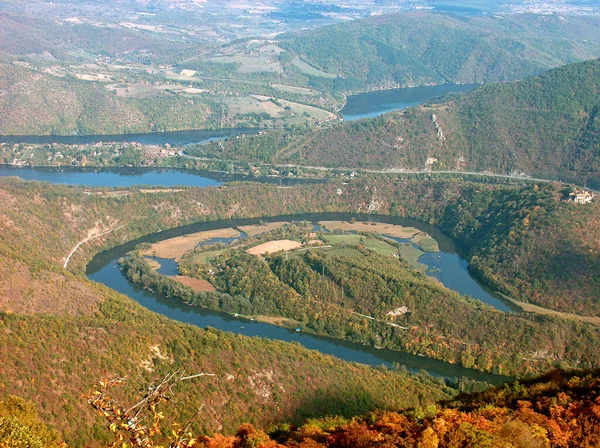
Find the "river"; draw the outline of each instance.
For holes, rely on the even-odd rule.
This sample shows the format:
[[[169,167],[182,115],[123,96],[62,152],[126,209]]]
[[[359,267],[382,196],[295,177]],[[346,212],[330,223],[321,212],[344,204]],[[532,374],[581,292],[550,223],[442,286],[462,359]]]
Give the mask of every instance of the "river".
[[[372,92],[349,96],[347,98],[347,103],[341,111],[345,121],[351,121],[366,118],[375,117],[384,113],[393,111],[400,110],[419,105],[431,99],[455,92],[465,92],[479,86],[475,84],[445,84],[443,85],[418,87],[379,91]]]
[[[249,336],[258,336],[286,341],[295,341],[310,349],[333,355],[341,359],[371,365],[391,365],[398,362],[412,371],[425,370],[434,375],[453,377],[466,377],[495,384],[505,382],[508,378],[484,373],[435,360],[384,349],[380,350],[334,339],[296,332],[263,323],[235,318],[226,314],[201,309],[139,288],[126,280],[117,266],[117,261],[141,241],[153,242],[192,232],[257,223],[259,219],[199,223],[166,231],[139,239],[97,255],[87,267],[87,277],[131,297],[145,307],[173,319],[202,327],[208,326]],[[190,186],[201,187],[216,186],[235,177],[176,169],[122,169],[16,168],[0,164],[0,176],[18,176],[26,179],[61,184],[107,187],[123,187],[135,185],[164,186]],[[416,227],[428,233],[438,241],[440,254],[424,254],[419,260],[433,269],[428,274],[436,277],[450,288],[485,302],[505,312],[513,311],[514,307],[481,285],[468,274],[466,261],[453,241],[436,228],[418,221],[386,216],[367,216],[333,213],[261,218],[266,221],[289,220],[306,220],[314,222],[325,220],[374,220]],[[195,131],[107,136],[22,136],[0,137],[0,143],[44,143],[88,144],[103,141],[134,141],[145,144],[161,144],[182,145],[230,137],[246,130]],[[348,98],[346,119],[356,119],[417,105],[429,99],[449,92],[468,90],[474,86],[434,86],[397,91],[375,92]]]
[[[385,349],[376,349],[349,342],[297,332],[267,324],[233,317],[224,313],[215,312],[187,305],[176,299],[167,297],[138,287],[128,282],[119,269],[117,261],[141,242],[153,242],[199,231],[259,223],[258,219],[225,220],[200,223],[152,234],[99,254],[90,262],[87,268],[88,277],[130,297],[149,309],[173,319],[202,327],[210,326],[222,330],[250,336],[257,336],[291,342],[297,342],[310,349],[333,355],[341,359],[371,365],[385,365],[390,366],[394,363],[405,365],[411,371],[425,370],[433,375],[451,377],[465,377],[497,384],[507,380],[507,378],[484,373],[439,361]],[[441,252],[432,258],[441,268],[441,272],[448,270],[460,289],[475,291],[478,287],[484,294],[477,299],[490,303],[498,308],[510,311],[511,307],[501,299],[479,285],[466,271],[466,262],[460,253],[460,248],[448,237],[434,227],[419,221],[389,216],[356,215],[344,213],[319,213],[261,218],[265,221],[302,221],[349,220],[354,217],[357,221],[370,220],[416,227],[428,233],[438,241]]]
[[[302,184],[323,183],[323,179],[310,179],[279,177],[268,177],[252,178],[240,175],[230,175],[224,173],[174,168],[94,168],[68,167],[18,167],[0,164],[0,177],[9,176],[15,176],[27,180],[46,182],[54,184],[74,185],[92,187],[128,187],[141,185],[155,187],[196,187],[201,188],[219,186],[226,182],[239,181],[247,181],[277,184],[283,186]]]
[[[226,128],[214,130],[194,130],[130,134],[80,135],[59,136],[51,135],[0,135],[0,143],[17,144],[53,144],[83,145],[103,142],[134,142],[146,145],[161,145],[182,146],[223,139],[244,134],[253,134],[262,130],[257,128]],[[362,118],[374,117],[384,113],[419,105],[431,99],[455,92],[465,92],[479,86],[475,84],[446,84],[434,86],[426,86],[370,92],[356,95],[348,96],[346,106],[340,111],[346,121],[350,121]]]

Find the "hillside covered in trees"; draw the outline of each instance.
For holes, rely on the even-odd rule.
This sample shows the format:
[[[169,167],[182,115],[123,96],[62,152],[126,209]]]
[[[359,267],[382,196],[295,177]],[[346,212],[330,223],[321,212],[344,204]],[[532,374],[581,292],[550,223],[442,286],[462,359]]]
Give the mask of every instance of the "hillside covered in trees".
[[[159,93],[152,98],[142,98],[122,97],[106,89],[104,84],[92,83],[67,75],[57,76],[31,66],[20,64],[0,57],[0,88],[4,93],[0,98],[0,108],[3,118],[0,122],[0,134],[66,135],[89,134],[115,134],[201,128],[209,128],[217,123],[221,116],[221,108],[208,99],[191,101],[187,97],[167,92]]]
[[[420,11],[411,13],[391,14],[354,21],[285,36],[279,44],[303,60],[326,72],[335,74],[334,87],[338,91],[355,92],[373,89],[449,83],[484,83],[522,79],[558,66],[600,56],[600,23],[597,18],[572,16],[567,19],[558,15],[502,15],[462,17]]]
[[[570,312],[597,315],[598,290],[593,272],[597,272],[600,248],[596,229],[600,222],[598,204],[586,208],[562,201],[562,192],[554,187],[499,186],[451,181],[411,181],[387,179],[361,179],[346,185],[334,182],[285,188],[261,184],[232,184],[227,187],[144,193],[135,188],[119,191],[95,190],[89,195],[81,188],[2,179],[0,192],[4,206],[0,212],[1,338],[0,386],[3,394],[14,394],[35,401],[42,420],[55,426],[73,445],[106,440],[107,435],[91,414],[87,414],[79,395],[101,377],[126,374],[130,378],[122,395],[132,398],[136,384],[143,384],[175,368],[232,375],[233,380],[205,380],[185,386],[183,393],[193,393],[195,404],[204,401],[211,418],[195,429],[215,431],[222,425],[225,431],[232,431],[245,421],[261,427],[280,421],[295,421],[325,412],[349,416],[375,409],[395,409],[423,405],[451,396],[456,391],[430,379],[408,376],[404,373],[350,365],[291,345],[230,335],[218,331],[177,324],[143,309],[128,299],[82,277],[81,270],[93,254],[142,235],[198,221],[243,217],[323,211],[366,212],[375,190],[381,213],[413,217],[439,225],[470,248],[469,260],[495,288],[505,288],[514,297]],[[555,328],[552,345],[565,343],[572,324],[557,317],[531,316],[541,327]],[[69,266],[75,273],[62,269],[65,257],[79,240],[105,229],[119,229],[80,247]],[[329,399],[311,405],[309,397],[321,392]],[[565,349],[570,353],[585,348],[571,342]],[[578,323],[584,332],[597,332],[590,324]],[[432,355],[442,339],[429,341]],[[284,279],[285,264],[275,268]],[[271,391],[268,398],[256,395],[263,390]],[[25,369],[32,373],[28,379],[19,375]],[[27,346],[27,359],[21,355]]]
[[[138,15],[129,22],[114,9],[99,19],[87,8],[58,12],[62,7],[42,18],[20,4],[10,6],[22,12],[3,12],[0,16],[0,112],[5,119],[0,122],[0,135],[55,134],[59,135],[127,133],[229,127],[275,127],[298,128],[333,120],[348,93],[387,88],[450,83],[484,83],[522,79],[557,66],[600,56],[600,23],[596,17],[577,16],[511,15],[466,17],[437,14],[423,11],[374,17],[301,33],[290,33],[274,39],[264,37],[211,41],[203,33],[183,31],[185,27],[202,26],[189,16],[170,27],[164,26],[173,16]],[[241,32],[242,27],[218,27],[220,33]],[[228,14],[222,14],[218,20],[227,20]]]
[[[597,446],[600,442],[600,420],[598,416],[598,398],[600,391],[598,372],[562,372],[558,371],[537,379],[492,390],[482,394],[461,396],[453,402],[402,412],[377,412],[351,419],[331,418],[311,420],[299,427],[283,426],[266,432],[246,424],[240,428],[236,436],[228,437],[217,435],[200,439],[198,446],[208,448],[243,447],[274,448],[283,447],[322,448],[420,447],[425,448],[443,448],[472,446],[483,447],[572,447]]]
[[[134,191],[124,196],[87,195],[80,189],[1,179],[0,196],[4,205],[0,213],[0,357],[0,402],[15,394],[34,402],[42,421],[55,427],[68,443],[76,446],[105,445],[109,435],[81,395],[103,377],[125,376],[129,379],[117,397],[130,401],[140,387],[175,369],[185,369],[188,373],[209,372],[217,376],[187,383],[181,391],[187,397],[184,410],[173,418],[185,418],[185,410],[197,408],[202,402],[208,419],[193,424],[196,432],[232,431],[245,421],[261,427],[284,421],[302,422],[305,417],[339,414],[349,416],[379,408],[394,409],[423,405],[451,397],[458,391],[428,376],[415,376],[400,370],[374,368],[344,362],[297,345],[246,337],[177,323],[147,310],[128,298],[62,268],[64,258],[75,244],[92,230],[127,224],[107,240],[94,240],[77,254],[74,266],[85,264],[85,256],[100,250],[105,244],[114,245],[146,233],[198,220],[231,216],[231,210],[240,198],[247,198],[247,208],[242,214],[258,214],[261,208],[251,202],[244,187],[204,190],[188,189],[184,196],[168,192],[143,194]],[[258,186],[255,199],[259,201],[277,188]],[[304,206],[296,195],[289,191],[290,209]],[[0,421],[5,418],[0,405]]]
[[[401,112],[390,113],[376,118],[340,124],[319,131],[289,133],[277,132],[230,141],[200,145],[188,150],[190,154],[221,158],[235,158],[252,162],[289,163],[316,166],[381,169],[483,171],[503,174],[516,173],[571,181],[595,187],[600,186],[600,137],[598,113],[600,109],[600,60],[591,60],[582,63],[567,65],[519,82],[487,85],[467,93],[447,98],[444,102],[428,104]]]

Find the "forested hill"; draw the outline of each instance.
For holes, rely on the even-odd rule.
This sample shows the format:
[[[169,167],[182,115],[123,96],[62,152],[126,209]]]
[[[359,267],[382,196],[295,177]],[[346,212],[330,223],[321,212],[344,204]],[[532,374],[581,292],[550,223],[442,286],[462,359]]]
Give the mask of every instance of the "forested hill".
[[[200,447],[221,448],[236,446],[334,448],[359,447],[471,447],[570,447],[597,446],[600,442],[600,426],[598,398],[600,390],[598,372],[554,372],[541,378],[475,395],[465,396],[453,403],[445,403],[406,412],[378,412],[348,420],[330,417],[325,419],[313,420],[300,427],[281,426],[269,434],[247,425],[242,426],[235,437],[224,438],[218,435],[203,439]]]
[[[57,75],[50,72],[13,61],[9,58],[0,57],[0,89],[3,93],[0,97],[0,134],[68,135],[79,134],[112,134],[204,128],[210,125],[219,112],[218,108],[211,102],[189,102],[188,98],[166,92],[151,99],[121,97],[108,90],[101,84],[87,82],[68,75]]]
[[[443,102],[388,114],[377,118],[339,124],[319,132],[287,134],[279,133],[227,141],[221,146],[211,144],[188,150],[190,154],[229,158],[237,157],[250,161],[263,161],[321,166],[384,169],[392,168],[473,171],[506,174],[515,172],[535,176],[572,181],[594,187],[600,187],[600,116],[600,60],[592,60],[561,67],[522,81],[484,86],[468,93],[448,98]]]
[[[537,74],[554,67],[600,56],[600,19],[589,17],[573,17],[530,15],[514,15],[467,17],[456,17],[426,12],[414,12],[374,17],[322,28],[288,36],[280,41],[280,45],[297,54],[300,59],[326,72],[338,75],[336,86],[338,91],[362,91],[380,87],[392,87],[433,83],[478,83],[520,79]]]

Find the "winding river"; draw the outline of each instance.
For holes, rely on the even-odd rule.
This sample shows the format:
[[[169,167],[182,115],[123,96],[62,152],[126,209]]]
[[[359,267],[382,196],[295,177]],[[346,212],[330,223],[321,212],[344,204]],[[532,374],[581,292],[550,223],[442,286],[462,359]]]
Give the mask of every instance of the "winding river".
[[[484,373],[439,361],[385,349],[376,349],[344,341],[293,331],[267,324],[235,318],[224,313],[215,312],[187,305],[178,300],[139,288],[126,280],[117,265],[117,260],[143,241],[154,242],[184,234],[227,227],[256,224],[259,219],[213,221],[182,227],[143,237],[99,254],[87,266],[88,277],[132,298],[147,308],[173,319],[202,327],[208,326],[235,333],[299,343],[308,348],[336,356],[341,359],[371,365],[387,365],[402,364],[412,371],[424,370],[434,375],[449,377],[466,377],[495,384],[505,382],[510,378]],[[136,185],[160,186],[164,187],[179,186],[210,187],[238,178],[218,174],[176,169],[123,169],[17,168],[0,164],[0,176],[18,176],[25,179],[61,184],[106,187],[124,187]],[[487,303],[505,312],[515,311],[514,307],[473,279],[467,271],[467,263],[459,247],[437,228],[418,221],[387,216],[357,215],[338,213],[323,213],[266,218],[261,219],[265,221],[309,221],[340,220],[375,221],[415,227],[428,233],[438,241],[440,253],[422,255],[419,261],[429,267],[428,274],[437,278],[449,288]],[[182,145],[225,138],[242,133],[249,133],[257,130],[226,129],[215,131],[188,131],[149,134],[82,136],[0,136],[0,143],[38,143],[89,144],[103,141]],[[469,90],[475,86],[434,86],[394,91],[375,92],[348,98],[348,103],[343,112],[347,120],[362,118],[416,105],[445,93]],[[278,178],[260,181],[281,182]]]
[[[124,256],[140,242],[153,242],[200,231],[254,224],[260,221],[256,219],[223,220],[200,223],[169,230],[143,237],[99,254],[87,266],[88,277],[130,297],[149,309],[173,319],[202,327],[211,327],[249,336],[257,336],[299,343],[308,348],[332,355],[344,360],[373,365],[387,365],[402,364],[412,371],[425,370],[432,375],[450,377],[466,377],[496,384],[506,381],[506,377],[488,374],[435,360],[385,349],[376,349],[345,341],[298,332],[258,322],[233,317],[224,313],[211,311],[187,305],[178,300],[145,290],[128,282],[121,272],[117,264],[118,259]],[[265,221],[305,221],[349,220],[354,218],[358,221],[374,221],[415,227],[430,234],[438,241],[440,252],[431,257],[431,265],[424,255],[420,261],[440,269],[433,274],[443,282],[455,281],[459,292],[467,293],[508,313],[514,309],[500,297],[478,284],[469,274],[460,249],[451,239],[434,227],[418,221],[390,216],[357,215],[345,213],[317,213],[261,218]]]

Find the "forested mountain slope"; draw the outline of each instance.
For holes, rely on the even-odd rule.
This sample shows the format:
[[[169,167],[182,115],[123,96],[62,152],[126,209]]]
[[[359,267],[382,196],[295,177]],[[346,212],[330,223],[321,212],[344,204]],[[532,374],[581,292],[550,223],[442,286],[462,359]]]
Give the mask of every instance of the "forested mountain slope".
[[[235,437],[210,436],[201,441],[199,447],[222,448],[233,446],[255,446],[261,448],[289,447],[336,448],[356,447],[361,448],[385,446],[404,447],[432,447],[447,448],[461,446],[494,447],[568,447],[598,446],[600,442],[600,426],[598,398],[600,391],[598,372],[580,372],[555,372],[528,382],[494,390],[478,395],[463,396],[457,401],[405,412],[378,412],[351,419],[330,418],[310,421],[299,427],[283,426],[267,434],[248,425],[242,426]]]
[[[333,167],[384,169],[482,171],[505,174],[513,172],[548,178],[557,178],[600,187],[600,124],[598,112],[600,108],[600,59],[556,68],[539,76],[512,83],[487,85],[464,94],[453,96],[438,104],[431,104],[374,118],[340,124],[319,131],[288,134],[282,132],[227,141],[220,145],[212,143],[188,150],[190,154],[224,158]]]
[[[106,89],[103,83],[92,83],[80,80],[70,76],[58,76],[41,69],[23,66],[0,57],[0,90],[4,93],[0,97],[0,112],[3,118],[0,122],[0,134],[34,135],[47,134],[71,135],[76,134],[111,134],[201,128],[211,124],[219,117],[219,107],[211,103],[205,104],[198,100],[192,101],[185,97],[164,92],[152,98],[129,98],[121,97]]]
[[[520,79],[537,74],[557,66],[600,56],[600,21],[593,17],[526,15],[503,15],[463,17],[424,12],[413,12],[374,17],[289,35],[279,41],[282,46],[298,55],[300,59],[338,77],[335,82],[336,89],[342,91],[362,91],[375,88],[446,83],[482,83]]]
[[[378,408],[404,408],[448,397],[452,391],[438,384],[394,372],[347,365],[292,345],[245,338],[173,323],[146,310],[127,299],[62,268],[64,259],[78,241],[105,229],[119,229],[82,246],[69,265],[78,272],[93,253],[145,234],[201,220],[318,211],[365,212],[375,193],[381,212],[409,216],[436,224],[472,248],[469,257],[475,268],[495,287],[503,288],[515,297],[564,310],[598,315],[597,279],[600,248],[596,232],[600,221],[597,203],[587,208],[560,201],[560,192],[552,187],[505,187],[457,182],[414,182],[368,179],[345,185],[333,183],[282,188],[253,184],[229,185],[221,189],[185,189],[181,192],[141,193],[134,188],[118,194],[96,189],[88,196],[83,189],[4,179],[0,181],[3,207],[0,211],[0,308],[0,395],[14,394],[35,400],[44,420],[55,425],[72,443],[81,444],[105,438],[79,396],[102,376],[127,375],[130,379],[123,394],[131,398],[137,386],[178,367],[191,371],[211,371],[220,375],[214,382],[201,380],[182,392],[194,395],[190,407],[205,401],[208,418],[202,425],[204,429],[230,431],[244,420],[262,426],[281,420],[297,419],[322,412],[350,415]],[[587,365],[597,366],[596,354],[574,338],[594,338],[598,329],[588,324],[539,315],[537,328],[556,328],[556,333],[542,335],[549,344],[539,347],[541,356],[521,363],[533,372],[545,365],[573,364],[575,357]],[[444,339],[431,340],[427,353],[444,353]],[[326,401],[311,402],[311,397],[322,393],[329,397]],[[486,356],[473,359],[494,370]],[[262,378],[259,389],[253,389],[249,379]],[[496,341],[481,350],[495,352]],[[524,334],[534,346],[537,338]],[[33,372],[26,379],[22,371]]]

